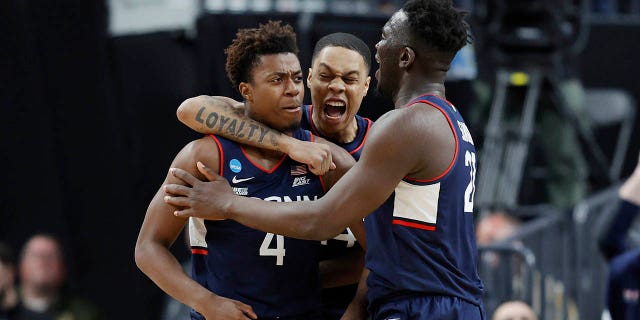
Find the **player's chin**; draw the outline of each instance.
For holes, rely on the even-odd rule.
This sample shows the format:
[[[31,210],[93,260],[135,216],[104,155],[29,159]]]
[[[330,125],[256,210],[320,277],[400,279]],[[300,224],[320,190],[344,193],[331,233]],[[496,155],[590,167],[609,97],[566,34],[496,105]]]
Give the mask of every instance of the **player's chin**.
[[[285,132],[289,132],[298,130],[301,126],[301,122],[299,119],[296,121],[292,121],[288,123],[282,125],[281,129],[278,131]]]

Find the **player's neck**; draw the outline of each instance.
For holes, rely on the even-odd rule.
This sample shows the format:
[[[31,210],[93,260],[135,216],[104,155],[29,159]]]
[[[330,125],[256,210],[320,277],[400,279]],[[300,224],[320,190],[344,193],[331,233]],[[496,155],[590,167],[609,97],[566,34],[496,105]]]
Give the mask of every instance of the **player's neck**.
[[[445,98],[445,88],[443,83],[418,83],[418,81],[413,81],[413,82],[402,85],[399,89],[398,93],[394,95],[393,99],[395,108],[401,108],[403,107],[412,100],[422,95],[436,95],[440,97]],[[418,85],[411,85],[413,84],[420,84]]]
[[[249,159],[253,162],[268,170],[272,169],[275,165],[279,163],[285,155],[284,153],[278,151],[268,150],[246,145],[243,145],[242,148]]]
[[[349,123],[344,129],[333,132],[327,130],[320,125],[318,125],[319,121],[314,120],[312,115],[312,120],[319,134],[324,138],[332,142],[345,144],[354,141],[358,133],[358,124],[354,116]]]
[[[268,170],[270,170],[274,166],[281,161],[285,154],[279,151],[271,150],[248,145],[242,145],[242,148],[247,156],[250,160]],[[282,133],[289,136],[294,134],[290,131],[282,131]]]

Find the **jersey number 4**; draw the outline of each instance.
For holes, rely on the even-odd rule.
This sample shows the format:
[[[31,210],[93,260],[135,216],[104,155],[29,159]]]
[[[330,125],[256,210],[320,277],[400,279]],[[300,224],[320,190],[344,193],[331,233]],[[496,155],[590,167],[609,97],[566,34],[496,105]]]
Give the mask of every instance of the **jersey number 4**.
[[[259,252],[259,256],[276,256],[276,265],[283,265],[285,253],[284,242],[284,236],[271,233],[266,233],[265,237],[260,247]],[[272,242],[275,235],[276,237],[276,248],[269,248]]]
[[[470,167],[470,181],[465,191],[464,196],[464,211],[473,213],[473,208],[475,189],[476,165],[476,157],[475,153],[466,150],[465,157],[465,166]]]

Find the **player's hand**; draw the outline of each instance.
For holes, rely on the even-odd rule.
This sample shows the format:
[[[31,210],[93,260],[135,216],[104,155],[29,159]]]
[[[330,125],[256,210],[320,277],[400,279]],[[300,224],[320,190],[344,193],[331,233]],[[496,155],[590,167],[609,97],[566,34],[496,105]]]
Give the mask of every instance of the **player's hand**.
[[[195,217],[213,220],[225,219],[224,212],[231,204],[234,194],[226,179],[223,178],[198,161],[197,166],[199,170],[209,181],[202,181],[192,175],[186,171],[178,168],[171,168],[170,173],[177,178],[183,181],[187,185],[171,184],[164,185],[163,189],[167,194],[164,198],[164,202],[179,208],[173,214],[179,217]]]
[[[249,319],[257,319],[257,315],[253,311],[252,307],[241,302],[231,299],[219,296],[214,296],[213,302],[204,304],[203,309],[199,311],[207,320],[226,320],[230,319],[233,320],[240,319],[244,320]]]
[[[314,174],[319,176],[324,174],[328,171],[336,168],[336,165],[332,161],[332,157],[330,147],[327,145],[319,143],[293,139],[287,150],[289,157],[296,161],[307,164],[309,166],[309,170]]]

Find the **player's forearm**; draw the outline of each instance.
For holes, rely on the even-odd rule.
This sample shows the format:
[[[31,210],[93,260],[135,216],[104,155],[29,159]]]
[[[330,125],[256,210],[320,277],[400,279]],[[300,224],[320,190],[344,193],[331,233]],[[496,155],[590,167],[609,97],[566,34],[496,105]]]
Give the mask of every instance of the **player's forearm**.
[[[199,96],[185,100],[179,107],[177,111],[178,119],[183,123],[195,131],[205,134],[215,134],[237,142],[269,150],[280,151],[288,154],[292,144],[295,143],[295,139],[247,117],[243,112],[234,107],[232,99],[221,97]]]
[[[357,240],[363,251],[366,251],[367,249],[366,233],[363,219],[362,218],[358,218],[357,220],[349,225],[349,227],[352,232]]]
[[[369,269],[363,268],[359,283],[358,288],[355,295],[341,319],[342,320],[363,319],[367,319],[366,310],[368,302],[367,296],[368,290],[367,284],[366,286],[367,281],[366,281],[369,274]]]
[[[367,285],[367,279],[369,275],[370,271],[369,269],[363,268],[357,291],[352,302],[366,309],[367,301],[368,288]]]
[[[335,219],[321,208],[316,202],[322,199],[313,202],[303,201],[283,203],[264,201],[257,199],[245,197],[235,196],[229,206],[225,211],[225,216],[249,227],[272,233],[300,239],[315,240],[326,240],[334,237],[346,228],[348,222],[343,219]]]
[[[214,294],[197,283],[186,274],[179,263],[167,248],[157,243],[142,241],[136,245],[135,252],[135,258],[138,268],[144,273],[165,292],[177,300],[197,310],[201,310],[200,306],[211,301]]]

